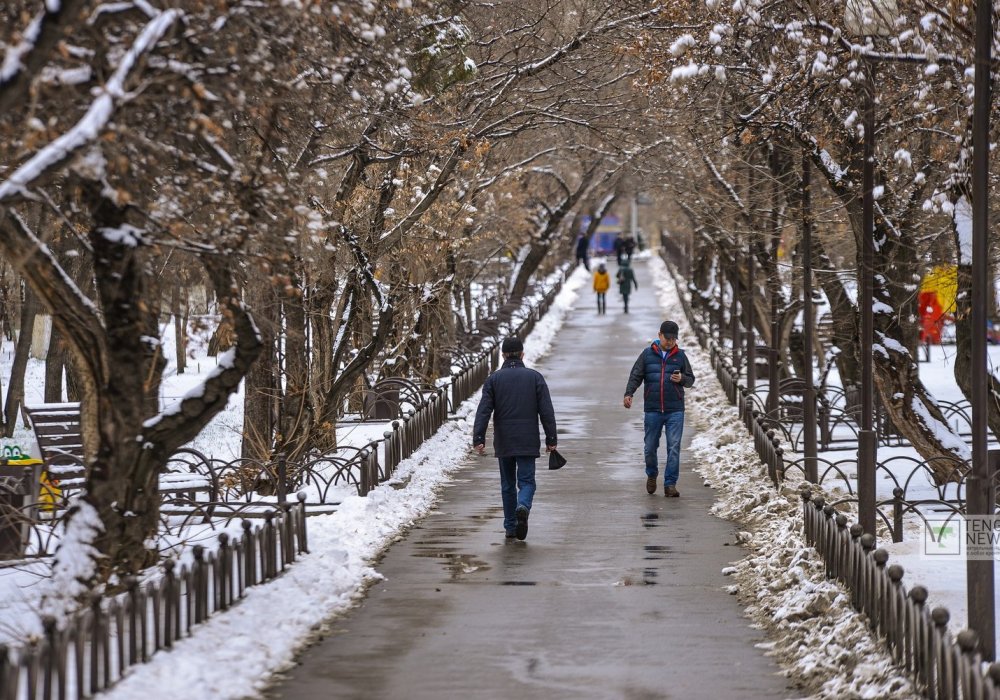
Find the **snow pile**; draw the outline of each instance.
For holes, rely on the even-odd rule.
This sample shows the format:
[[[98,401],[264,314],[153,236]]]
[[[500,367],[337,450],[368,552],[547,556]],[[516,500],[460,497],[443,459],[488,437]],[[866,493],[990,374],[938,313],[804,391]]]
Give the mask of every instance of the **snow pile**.
[[[710,359],[682,325],[682,345],[702,378],[692,389],[688,406],[689,423],[697,434],[690,448],[707,483],[717,490],[719,500],[713,509],[715,515],[737,522],[747,529],[736,536],[751,553],[724,571],[736,581],[730,592],[738,593],[749,614],[773,641],[764,645],[794,683],[818,698],[920,698],[910,682],[895,666],[884,645],[872,637],[865,617],[854,610],[844,587],[825,578],[825,565],[817,552],[805,543],[801,521],[801,503],[796,483],[787,483],[780,492],[774,489],[746,431],[712,375]],[[668,272],[660,259],[651,262],[657,280],[660,302],[668,317],[683,319],[683,312]]]
[[[47,587],[42,595],[41,615],[54,617],[58,623],[62,623],[79,608],[80,598],[91,591],[91,583],[97,572],[96,565],[101,556],[91,543],[102,533],[103,526],[96,508],[81,498],[76,498],[71,502],[65,524],[65,531],[55,554],[51,578],[47,580]]]

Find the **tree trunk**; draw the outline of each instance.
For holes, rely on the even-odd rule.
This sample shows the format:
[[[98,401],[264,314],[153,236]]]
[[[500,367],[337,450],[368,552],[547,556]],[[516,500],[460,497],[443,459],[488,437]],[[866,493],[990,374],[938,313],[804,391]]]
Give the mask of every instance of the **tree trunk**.
[[[268,460],[273,452],[276,423],[275,408],[277,396],[275,347],[276,337],[280,325],[278,309],[269,280],[258,274],[252,274],[248,280],[246,290],[247,305],[255,310],[262,342],[262,351],[245,378],[244,387],[244,404],[242,458],[253,460]]]
[[[105,197],[95,184],[88,189],[94,222],[89,236],[94,252],[95,276],[107,340],[103,362],[108,374],[97,378],[93,394],[86,395],[81,414],[85,451],[88,447],[87,431],[96,427],[96,442],[88,453],[87,501],[97,509],[104,527],[93,544],[102,555],[102,579],[111,573],[134,574],[156,561],[157,551],[147,546],[158,530],[160,500],[157,477],[166,455],[148,440],[142,439],[145,421],[157,413],[159,385],[165,363],[160,345],[148,339],[159,337],[157,293],[146,274],[147,262],[143,251],[105,236],[103,230],[120,228],[126,221],[126,210]]]
[[[54,323],[50,335],[45,362],[45,372],[44,399],[45,403],[60,403],[63,399],[63,381],[65,352],[62,334]]]
[[[24,293],[24,301],[21,308],[20,329],[15,349],[7,391],[7,395],[4,407],[4,421],[5,437],[12,437],[15,428],[18,413],[24,402],[24,377],[30,353],[32,338],[32,331],[39,306],[37,298],[31,289],[26,286]]]
[[[520,302],[523,297],[530,279],[550,250],[551,241],[547,238],[543,240],[532,241],[528,252],[519,269],[511,289],[506,317],[503,321],[509,320],[510,313]]]
[[[184,313],[181,312],[181,300],[180,283],[171,285],[171,310],[174,326],[175,340],[176,374],[183,374],[186,369],[188,339],[187,334],[187,326],[188,304],[184,302]]]
[[[287,290],[282,300],[284,311],[284,390],[281,397],[280,423],[278,427],[277,450],[284,453],[290,461],[296,461],[306,451],[311,430],[313,413],[310,398],[308,352],[306,343],[307,335],[307,324],[301,279],[296,275],[292,275],[292,290]]]

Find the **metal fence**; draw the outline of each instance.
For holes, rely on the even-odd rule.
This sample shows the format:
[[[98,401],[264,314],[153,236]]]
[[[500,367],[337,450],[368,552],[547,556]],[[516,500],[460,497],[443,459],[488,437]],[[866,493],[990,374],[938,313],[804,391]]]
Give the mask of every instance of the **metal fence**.
[[[193,564],[177,567],[173,560],[164,561],[162,579],[141,585],[134,578],[126,582],[126,590],[108,599],[96,594],[88,607],[78,612],[61,628],[53,617],[44,618],[44,636],[35,644],[14,650],[0,644],[0,699],[9,700],[42,698],[46,700],[90,697],[117,682],[130,666],[148,661],[154,652],[171,648],[176,641],[190,634],[192,627],[243,598],[248,588],[274,579],[308,549],[305,503],[287,504],[266,514],[260,525],[243,520],[243,535],[231,541],[228,534],[220,533],[218,550],[206,553],[200,545],[193,548]]]
[[[909,590],[903,585],[904,568],[895,564],[890,565],[888,551],[876,547],[872,534],[863,534],[860,524],[848,525],[847,517],[825,502],[821,494],[813,495],[808,485],[802,488],[804,530],[807,540],[825,559],[828,577],[842,582],[849,592],[855,609],[865,614],[872,629],[882,637],[897,663],[910,674],[926,697],[943,700],[1000,700],[1000,663],[985,665],[978,650],[978,638],[973,630],[962,630],[954,639],[948,628],[950,613],[943,606],[927,610],[928,589],[918,585]]]

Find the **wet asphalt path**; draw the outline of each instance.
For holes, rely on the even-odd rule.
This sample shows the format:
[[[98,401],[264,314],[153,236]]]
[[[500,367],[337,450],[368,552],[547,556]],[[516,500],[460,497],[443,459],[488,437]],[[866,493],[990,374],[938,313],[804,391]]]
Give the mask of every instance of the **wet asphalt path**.
[[[669,498],[645,493],[642,460],[641,398],[630,412],[620,406],[628,370],[644,343],[654,338],[661,320],[645,263],[635,264],[639,287],[625,316],[617,293],[608,293],[608,315],[597,317],[588,284],[548,354],[537,366],[550,383],[560,434],[560,450],[570,462],[562,470],[549,473],[539,459],[538,484],[526,542],[504,541],[496,460],[473,456],[444,491],[438,508],[389,549],[375,568],[387,578],[373,585],[361,605],[331,624],[331,634],[302,653],[297,666],[275,682],[266,696],[299,700],[338,698],[545,698],[710,698],[714,700],[795,697],[773,663],[755,645],[763,636],[751,628],[720,570],[743,553],[730,543],[734,526],[707,513],[715,497],[682,457],[680,498]],[[710,367],[695,367],[696,376],[709,381]]]

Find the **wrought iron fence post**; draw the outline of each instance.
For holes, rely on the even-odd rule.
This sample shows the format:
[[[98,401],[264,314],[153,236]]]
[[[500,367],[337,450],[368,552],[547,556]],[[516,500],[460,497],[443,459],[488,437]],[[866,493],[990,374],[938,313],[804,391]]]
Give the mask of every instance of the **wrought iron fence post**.
[[[956,641],[959,651],[959,660],[960,666],[957,680],[963,698],[982,698],[982,677],[979,670],[981,666],[981,656],[978,652],[979,638],[976,632],[970,628],[956,634]]]
[[[172,559],[168,559],[163,562],[164,579],[161,588],[163,599],[162,607],[163,615],[163,646],[169,649],[173,647],[173,640],[179,636],[179,630],[173,627],[174,618],[173,614],[175,601],[174,591],[177,584],[174,572],[175,563]]]
[[[254,533],[252,531],[252,523],[248,520],[244,519],[241,524],[243,531],[243,542],[245,549],[244,565],[245,567],[244,578],[246,587],[250,587],[257,584],[256,567],[256,562],[257,556]]]
[[[860,580],[859,593],[861,608],[870,619],[874,619],[872,605],[875,567],[870,556],[875,547],[875,539],[873,534],[865,532],[859,539],[863,553],[860,559]]]
[[[277,472],[276,476],[277,482],[276,487],[277,503],[283,503],[286,501],[287,493],[287,459],[284,452],[277,453]]]
[[[200,545],[193,546],[194,566],[193,564],[194,592],[194,621],[197,625],[206,619],[207,602],[204,597],[207,591],[204,558],[204,548]]]
[[[43,686],[42,691],[44,700],[51,700],[53,693],[53,677],[55,668],[58,664],[56,660],[60,650],[57,647],[57,627],[56,620],[53,616],[45,615],[42,620],[44,636],[42,660]],[[64,697],[64,693],[60,691],[59,698]],[[59,681],[61,687],[63,680],[60,675]]]
[[[307,531],[307,517],[305,501],[306,501],[306,494],[302,492],[298,493],[299,505],[297,516],[298,543],[299,553],[309,553]]]
[[[903,617],[904,594],[902,584],[902,579],[905,573],[903,567],[897,564],[892,564],[885,569],[890,582],[888,589],[889,598],[887,608],[887,631],[886,636],[890,646],[894,653],[894,658],[898,662],[904,658],[905,650],[905,641]]]
[[[7,644],[0,644],[0,693],[3,693],[3,698],[15,698],[17,694],[17,668],[12,666],[9,650]]]
[[[850,535],[847,524],[849,519],[842,513],[838,513],[836,517],[837,534],[836,543],[836,549],[834,556],[836,563],[836,575],[839,580],[845,583],[847,582],[847,572],[849,571],[850,543]]]
[[[947,626],[950,619],[950,613],[944,607],[936,607],[931,612],[931,618],[934,625],[932,646],[932,650],[934,659],[933,663],[936,670],[936,697],[941,698],[955,698],[953,678],[953,672],[950,653]]]
[[[836,510],[831,504],[825,504],[822,509],[823,517],[823,545],[821,549],[826,568],[826,578],[829,579],[835,578],[835,568],[833,562],[833,558],[829,555],[833,551],[834,539],[837,531],[834,529]]]
[[[359,495],[363,496],[367,496],[374,487],[369,467],[368,453],[367,449],[363,449],[358,455],[360,471],[359,478]]]
[[[276,569],[276,546],[274,532],[274,512],[270,511],[265,514],[265,526],[263,531],[264,537],[264,549],[263,556],[265,563],[262,580],[270,580],[275,575]]]
[[[219,552],[218,563],[219,569],[218,584],[218,595],[219,609],[225,611],[229,606],[230,601],[231,579],[231,556],[230,539],[228,533],[223,532],[219,534],[218,538],[219,544]]]
[[[90,640],[90,694],[95,694],[103,688],[101,676],[102,663],[101,654],[102,650],[101,599],[99,595],[94,595],[90,602],[91,619]]]
[[[138,648],[136,634],[136,622],[138,614],[137,609],[138,604],[137,600],[139,585],[137,578],[130,576],[125,581],[127,592],[127,604],[129,633],[128,638],[128,654],[127,663],[130,667],[138,662],[137,653]]]
[[[928,689],[932,686],[931,660],[932,656],[930,648],[931,641],[928,632],[928,621],[925,606],[928,595],[927,588],[916,584],[907,594],[912,604],[910,612],[910,662],[923,686]]]
[[[903,489],[896,486],[893,490],[893,524],[892,541],[895,543],[903,542],[903,498],[904,493]]]
[[[1000,663],[995,662],[990,664],[987,673],[988,682],[991,692],[990,697],[995,698],[1000,694]]]

